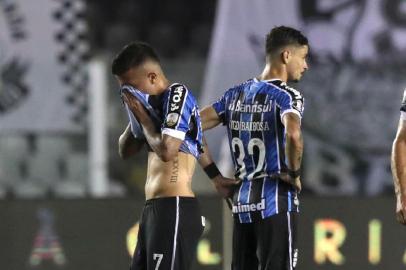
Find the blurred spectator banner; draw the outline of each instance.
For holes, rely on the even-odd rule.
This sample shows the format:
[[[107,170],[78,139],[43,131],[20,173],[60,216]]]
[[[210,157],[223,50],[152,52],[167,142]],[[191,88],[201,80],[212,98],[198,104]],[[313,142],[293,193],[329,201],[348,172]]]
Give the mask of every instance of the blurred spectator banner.
[[[309,70],[299,84],[292,86],[299,89],[306,97],[303,127],[305,135],[305,170],[303,178],[305,187],[317,193],[327,195],[354,194],[375,195],[393,189],[389,166],[389,155],[397,124],[401,99],[406,82],[406,2],[399,0],[377,0],[373,1],[359,0],[293,0],[277,1],[259,0],[255,1],[235,0],[219,0],[218,10],[207,71],[201,99],[202,106],[210,104],[230,87],[261,73],[265,59],[265,36],[274,26],[285,25],[300,29],[310,40]],[[221,138],[225,134],[220,130],[209,132],[207,137],[213,152],[222,163],[229,164],[230,155],[224,155]]]
[[[42,0],[31,1],[21,0],[0,0],[0,133],[51,131],[80,131],[86,119],[86,86],[87,82],[86,61],[88,50],[86,39],[87,24],[84,20],[85,4],[80,0],[68,0],[64,1]]]

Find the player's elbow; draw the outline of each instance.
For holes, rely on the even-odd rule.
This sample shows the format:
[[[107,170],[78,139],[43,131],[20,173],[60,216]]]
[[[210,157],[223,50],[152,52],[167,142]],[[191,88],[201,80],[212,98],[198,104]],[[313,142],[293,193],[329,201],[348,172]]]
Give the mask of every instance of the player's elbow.
[[[126,140],[122,134],[119,138],[118,145],[118,153],[121,159],[125,160],[132,156],[132,154],[133,154],[129,148],[130,148],[126,142]]]
[[[165,134],[160,144],[159,149],[160,150],[156,151],[162,161],[166,162],[174,160],[177,156],[182,142],[182,140]]]
[[[286,133],[286,140],[290,141],[296,144],[300,144],[302,141],[302,134],[300,130],[301,129],[293,129],[295,130],[291,130]]]

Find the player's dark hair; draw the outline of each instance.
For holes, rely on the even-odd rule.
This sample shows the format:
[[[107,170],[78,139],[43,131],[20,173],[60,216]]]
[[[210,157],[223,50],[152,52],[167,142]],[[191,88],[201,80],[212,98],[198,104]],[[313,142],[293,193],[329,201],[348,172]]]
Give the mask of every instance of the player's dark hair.
[[[267,35],[266,38],[266,55],[270,55],[276,52],[281,48],[290,45],[299,45],[297,46],[309,45],[308,40],[300,31],[290,27],[284,26],[274,27]]]
[[[120,76],[126,72],[131,68],[139,66],[147,60],[152,60],[159,63],[160,61],[157,55],[154,50],[149,44],[142,42],[134,42],[127,45],[117,54],[112,63],[112,74],[115,75]]]

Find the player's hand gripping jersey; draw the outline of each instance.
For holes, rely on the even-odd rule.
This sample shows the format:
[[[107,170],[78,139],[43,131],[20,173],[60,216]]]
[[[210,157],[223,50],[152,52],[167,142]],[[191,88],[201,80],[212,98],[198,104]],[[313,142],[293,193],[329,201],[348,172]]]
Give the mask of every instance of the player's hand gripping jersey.
[[[143,93],[131,86],[125,85],[121,87],[120,92],[127,91],[136,97],[142,104],[147,111],[158,131],[176,138],[184,140],[180,147],[180,151],[191,154],[197,158],[201,152],[202,148],[202,130],[199,112],[196,100],[186,87],[182,84],[174,83],[160,96],[154,96]],[[126,108],[133,135],[138,138],[145,138],[141,126],[126,104],[124,103]]]
[[[281,118],[287,113],[295,113],[302,119],[304,100],[300,92],[288,86],[280,80],[262,81],[251,79],[242,84],[230,89],[216,102],[212,105],[227,129],[235,170],[235,177],[242,180],[241,186],[234,195],[233,213],[237,215],[242,223],[248,223],[258,219],[265,218],[283,211],[298,211],[298,201],[295,189],[288,184],[277,179],[277,174],[287,170],[285,155],[285,129]]]

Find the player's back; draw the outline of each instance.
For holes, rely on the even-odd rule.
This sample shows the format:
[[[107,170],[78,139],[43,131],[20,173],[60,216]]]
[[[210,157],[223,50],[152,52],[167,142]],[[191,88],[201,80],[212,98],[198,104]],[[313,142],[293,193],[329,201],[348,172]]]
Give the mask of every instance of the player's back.
[[[274,178],[280,172],[286,170],[284,127],[281,119],[285,113],[297,113],[301,118],[303,109],[303,96],[296,90],[289,87],[283,82],[279,80],[261,81],[252,79],[228,90],[219,101],[212,105],[227,128],[229,142],[235,168],[235,176],[243,181],[233,200],[237,203],[233,208],[233,213],[239,213],[241,222],[251,222],[255,212],[263,218],[274,214],[282,210],[294,211],[293,202],[296,195],[295,190],[289,185]]]
[[[284,127],[281,119],[284,114],[290,112],[297,113],[301,118],[303,103],[303,98],[300,93],[279,80],[265,81],[260,81],[252,79],[227,91],[222,98],[224,106],[223,122],[227,127],[230,145],[236,170],[236,177],[242,180],[250,180],[279,173],[286,168],[284,148]]]

